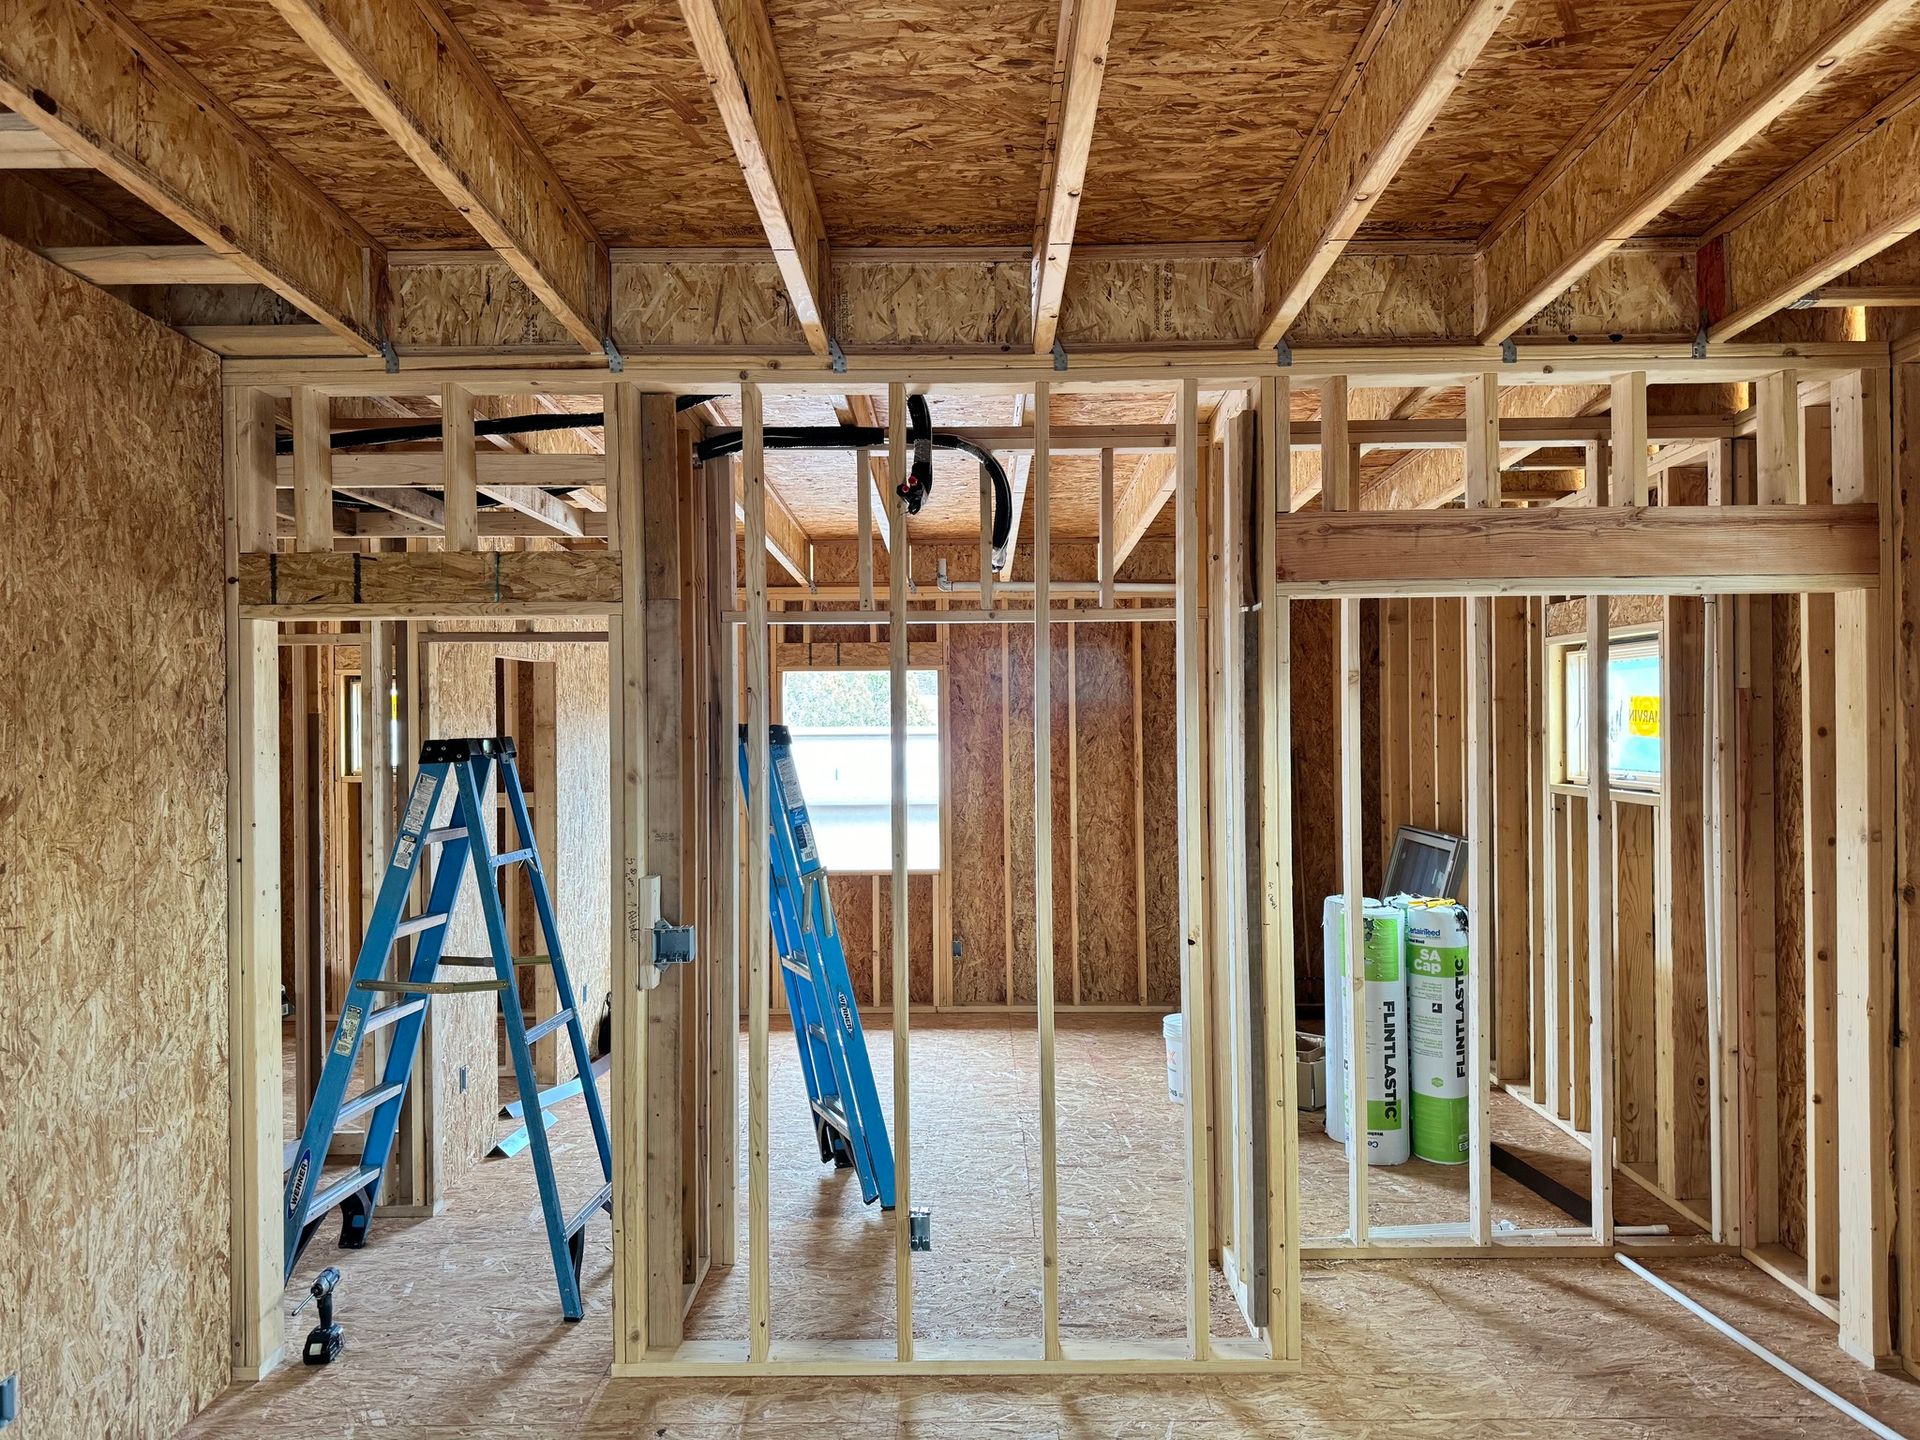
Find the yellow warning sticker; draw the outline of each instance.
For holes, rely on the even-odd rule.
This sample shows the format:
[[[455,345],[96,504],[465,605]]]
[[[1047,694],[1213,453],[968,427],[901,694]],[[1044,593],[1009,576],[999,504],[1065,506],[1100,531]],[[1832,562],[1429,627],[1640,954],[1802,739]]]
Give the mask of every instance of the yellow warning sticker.
[[[1630,702],[1629,727],[1632,734],[1644,737],[1657,737],[1660,733],[1660,696],[1632,696]]]

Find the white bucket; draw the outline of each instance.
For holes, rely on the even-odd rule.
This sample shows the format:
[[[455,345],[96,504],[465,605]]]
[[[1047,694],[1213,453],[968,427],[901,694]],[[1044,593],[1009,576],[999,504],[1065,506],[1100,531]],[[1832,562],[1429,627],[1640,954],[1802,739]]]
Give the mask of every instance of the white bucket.
[[[1184,1060],[1183,1015],[1176,1013],[1163,1017],[1163,1039],[1165,1045],[1169,1101],[1178,1102],[1183,1100]]]

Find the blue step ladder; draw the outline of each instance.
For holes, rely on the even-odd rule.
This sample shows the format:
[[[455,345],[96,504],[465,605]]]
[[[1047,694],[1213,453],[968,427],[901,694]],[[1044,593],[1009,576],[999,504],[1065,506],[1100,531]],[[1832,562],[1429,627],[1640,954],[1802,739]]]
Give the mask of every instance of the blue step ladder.
[[[439,994],[486,992],[498,994],[519,1095],[524,1101],[539,1095],[529,1046],[564,1026],[579,1074],[592,1074],[592,1061],[518,774],[510,737],[427,741],[305,1125],[287,1173],[283,1209],[286,1279],[329,1211],[341,1210],[341,1246],[361,1249],[377,1202],[430,1003]],[[582,1319],[580,1273],[586,1222],[599,1209],[611,1210],[610,1138],[598,1091],[590,1084],[584,1090],[603,1182],[586,1204],[569,1215],[562,1207],[544,1116],[537,1101],[525,1108],[539,1195],[565,1319]],[[499,870],[518,864],[526,866],[546,954],[513,956],[497,882]],[[445,956],[446,927],[471,867],[491,948],[487,956]],[[550,964],[558,1006],[554,1015],[528,1027],[522,1011],[516,968]],[[322,1172],[337,1127],[364,1114],[368,1120],[362,1154],[343,1177],[322,1183]],[[366,1037],[389,1027],[394,1031],[380,1082],[346,1097]],[[487,784],[496,765],[519,846],[496,856],[489,845],[493,807]],[[415,917],[401,916],[423,856],[439,846],[427,908]],[[395,942],[416,935],[407,979],[384,979]],[[441,796],[450,783],[458,788],[450,826],[430,828]],[[489,978],[438,979],[442,967],[490,971]]]
[[[822,1161],[857,1170],[864,1202],[892,1210],[895,1202],[894,1160],[826,880],[792,756],[791,736],[785,726],[770,725],[770,891],[772,930]],[[740,726],[740,769],[744,791],[751,792],[746,726]]]

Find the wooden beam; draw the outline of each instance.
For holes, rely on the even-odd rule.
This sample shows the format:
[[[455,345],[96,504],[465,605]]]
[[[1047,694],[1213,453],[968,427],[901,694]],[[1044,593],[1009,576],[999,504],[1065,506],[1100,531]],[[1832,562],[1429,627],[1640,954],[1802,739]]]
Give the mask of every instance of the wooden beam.
[[[895,382],[888,389],[889,505],[894,532],[903,542],[890,550],[888,572],[890,687],[891,938],[892,1066],[895,1161],[895,1359],[908,1363],[914,1358],[912,1240],[912,1172],[910,1054],[911,977],[908,934],[910,926],[907,850],[906,686],[908,562],[905,503],[900,493],[908,478],[905,387]],[[1045,706],[1045,691],[1039,690],[1036,710]]]
[[[1042,1267],[1042,1348],[1047,1359],[1062,1356],[1060,1330],[1056,1056],[1055,1051],[1055,977],[1053,809],[1052,754],[1053,749],[1050,520],[1049,386],[1036,384],[1033,407],[1036,439],[1031,480],[1034,521],[1033,567],[1034,589],[1032,685],[1033,737],[1032,783],[1035,998],[1037,1015]],[[1072,707],[1072,654],[1068,656],[1069,711]],[[1069,816],[1075,789],[1069,771]],[[904,644],[905,626],[895,627]]]
[[[1597,133],[1578,137],[1575,151],[1556,160],[1551,180],[1526,198],[1522,207],[1497,217],[1480,249],[1477,333],[1483,344],[1505,339],[1822,81],[1838,72],[1838,65],[1908,11],[1907,0],[1828,0],[1796,9],[1787,35],[1776,0],[1730,0],[1708,19],[1669,62],[1657,70]]]
[[[446,520],[445,544],[448,551],[477,551],[478,521],[476,503],[478,480],[478,457],[474,436],[474,407],[472,393],[451,383],[443,388],[441,405],[443,418],[442,455],[443,463],[442,486]],[[599,462],[604,473],[607,463],[603,454]]]
[[[1615,471],[1610,491],[1615,504],[1645,507],[1649,502],[1647,391],[1646,377],[1642,371],[1615,376],[1611,386],[1610,409],[1611,426],[1610,447]]]
[[[744,720],[747,749],[747,842],[744,856],[745,892],[740,924],[745,933],[749,995],[748,1167],[749,1360],[765,1362],[771,1343],[770,1246],[771,1241],[768,1036],[771,1005],[770,817],[769,644],[766,563],[767,551],[762,398],[758,387],[748,384],[741,389],[743,444],[739,467],[744,487],[746,622],[744,641]]]
[[[1499,387],[1497,373],[1481,373],[1469,378],[1466,387],[1465,503],[1468,509],[1498,508],[1501,500]]]
[[[1068,0],[1069,20],[1061,32],[1057,104],[1058,110],[1044,211],[1036,230],[1032,260],[1032,312],[1035,354],[1048,354],[1053,348],[1097,110],[1116,0]]]
[[[1320,464],[1322,505],[1324,509],[1339,511],[1354,509],[1359,477],[1349,430],[1348,382],[1344,376],[1328,377],[1322,384],[1320,394]]]
[[[1878,585],[1878,509],[1870,503],[1838,506],[1762,507],[1734,511],[1704,507],[1654,507],[1641,511],[1571,508],[1299,515],[1286,521],[1280,577],[1283,592],[1297,596],[1368,595],[1743,593],[1844,590]]]
[[[1703,314],[1709,341],[1730,340],[1769,315],[1790,306],[1858,264],[1920,229],[1920,100],[1914,100],[1767,201],[1738,226],[1702,247],[1697,262]]]
[[[120,12],[99,0],[0,0],[0,100],[50,137],[313,318],[361,355],[376,353],[384,330],[378,302],[384,289],[384,252],[375,241]]]
[[[1586,728],[1587,814],[1587,972],[1589,1004],[1589,1195],[1592,1206],[1591,1225],[1594,1241],[1611,1244],[1613,1237],[1615,1015],[1614,996],[1615,860],[1614,821],[1606,738],[1609,721],[1609,605],[1604,595],[1588,593],[1586,639],[1588,684]]]
[[[97,285],[203,285],[252,283],[253,278],[240,264],[204,245],[53,246],[39,251],[48,260]]]
[[[1281,341],[1326,273],[1511,8],[1515,0],[1423,0],[1420,4],[1402,3],[1374,45],[1369,63],[1323,142],[1302,157],[1301,174],[1290,184],[1291,200],[1262,251],[1264,300],[1258,346],[1268,349]]]
[[[603,614],[618,606],[621,563],[618,555],[569,550],[532,552],[404,553],[309,552],[243,555],[239,561],[240,601],[246,619],[337,620]]]
[[[61,147],[51,135],[45,133],[24,117],[13,114],[0,114],[0,170],[89,169],[89,163],[84,157]]]
[[[608,252],[553,168],[435,0],[272,0],[281,15],[585,351],[599,354],[607,332],[611,285]]]
[[[795,313],[811,352],[822,357],[829,353],[827,239],[798,131],[791,110],[770,23],[760,0],[680,0],[682,12]]]

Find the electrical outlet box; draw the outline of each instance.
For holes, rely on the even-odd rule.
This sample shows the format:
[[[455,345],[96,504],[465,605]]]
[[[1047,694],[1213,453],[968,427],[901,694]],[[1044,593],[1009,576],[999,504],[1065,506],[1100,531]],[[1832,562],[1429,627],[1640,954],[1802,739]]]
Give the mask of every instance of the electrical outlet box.
[[[0,1430],[10,1426],[18,1419],[18,1374],[5,1377],[0,1383]]]

